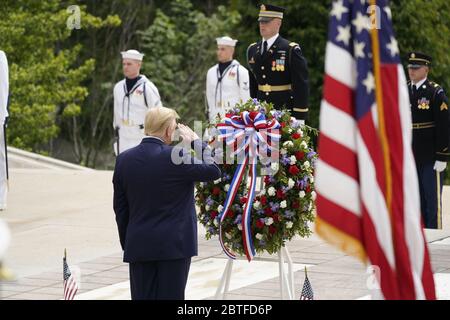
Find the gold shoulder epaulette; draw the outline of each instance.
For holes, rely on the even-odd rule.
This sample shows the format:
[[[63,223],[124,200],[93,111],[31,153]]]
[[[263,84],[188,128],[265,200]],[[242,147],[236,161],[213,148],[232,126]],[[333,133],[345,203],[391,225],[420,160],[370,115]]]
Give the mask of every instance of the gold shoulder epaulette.
[[[298,46],[299,46],[299,44],[294,42],[291,42],[289,45],[293,47]]]

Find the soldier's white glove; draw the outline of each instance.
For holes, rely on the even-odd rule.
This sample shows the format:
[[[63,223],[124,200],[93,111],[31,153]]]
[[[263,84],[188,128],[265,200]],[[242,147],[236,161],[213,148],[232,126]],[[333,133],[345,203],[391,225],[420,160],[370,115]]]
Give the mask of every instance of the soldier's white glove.
[[[445,170],[447,166],[447,163],[445,162],[440,161],[436,161],[434,165],[434,168],[433,169],[439,173]]]

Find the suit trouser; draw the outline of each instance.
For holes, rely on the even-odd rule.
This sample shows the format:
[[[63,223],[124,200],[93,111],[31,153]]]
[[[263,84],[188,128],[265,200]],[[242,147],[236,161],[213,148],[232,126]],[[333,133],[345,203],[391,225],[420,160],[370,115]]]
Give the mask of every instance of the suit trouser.
[[[185,290],[191,261],[191,257],[182,259],[158,261],[140,262],[130,263],[130,278],[131,296],[132,300],[185,300]]]
[[[445,175],[445,171],[439,173],[433,169],[434,165],[434,161],[423,164],[417,164],[421,202],[421,208],[422,216],[425,228],[434,229],[442,229],[442,199],[441,199],[443,187],[443,180]]]

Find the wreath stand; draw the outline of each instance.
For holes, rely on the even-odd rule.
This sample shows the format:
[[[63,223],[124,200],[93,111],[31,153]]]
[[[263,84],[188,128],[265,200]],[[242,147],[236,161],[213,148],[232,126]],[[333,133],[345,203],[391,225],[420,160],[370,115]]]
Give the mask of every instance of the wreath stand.
[[[288,250],[285,245],[277,254],[278,255],[279,275],[279,282],[280,288],[281,300],[294,300],[294,281],[293,264],[292,259]],[[233,259],[228,258],[228,260],[215,295],[215,300],[225,300],[228,293],[229,289],[233,266]],[[263,181],[260,176],[260,186],[259,190],[262,190]],[[285,265],[287,262],[287,271]]]
[[[283,247],[278,253],[279,275],[280,286],[281,300],[294,300],[294,284],[293,263],[291,257],[287,248]],[[233,265],[233,259],[228,259],[226,266],[223,273],[218,287],[215,296],[215,300],[225,300],[227,295],[229,291],[229,287],[232,273]],[[287,261],[287,271],[285,265],[285,264]]]

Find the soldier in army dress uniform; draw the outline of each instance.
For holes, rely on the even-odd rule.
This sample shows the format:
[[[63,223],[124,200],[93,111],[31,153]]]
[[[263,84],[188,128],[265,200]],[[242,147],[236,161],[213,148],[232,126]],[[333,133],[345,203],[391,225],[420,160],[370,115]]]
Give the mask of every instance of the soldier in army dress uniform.
[[[432,60],[430,56],[419,52],[411,52],[409,56],[408,72],[410,80],[408,85],[413,123],[413,150],[418,173],[421,201],[421,210],[425,228],[438,229],[442,228],[441,198],[444,175],[450,153],[449,148],[449,123],[448,100],[443,89],[437,84],[427,79]]]
[[[309,93],[308,72],[307,63],[298,44],[282,38],[279,34],[285,9],[283,8],[271,5],[261,5],[258,19],[262,40],[249,46],[247,53],[248,65],[250,69],[250,93],[251,97],[274,104],[275,108],[279,109],[286,108],[290,110],[293,116],[303,122],[307,119],[308,113],[308,99]]]

